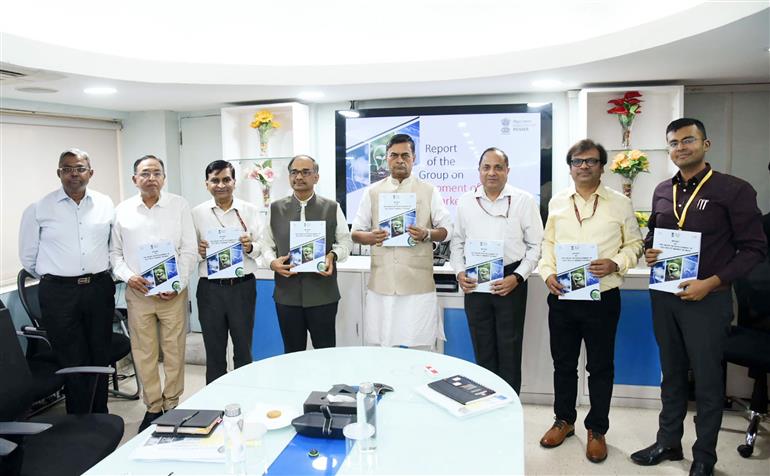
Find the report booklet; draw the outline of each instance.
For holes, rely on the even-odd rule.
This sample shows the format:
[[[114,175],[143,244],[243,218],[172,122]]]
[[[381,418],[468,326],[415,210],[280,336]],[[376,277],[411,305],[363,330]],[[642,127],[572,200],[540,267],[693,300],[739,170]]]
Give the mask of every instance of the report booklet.
[[[468,278],[477,280],[477,286],[472,292],[491,293],[490,285],[491,283],[504,277],[504,266],[503,255],[504,245],[502,240],[467,240],[465,244],[465,256],[466,264],[465,273]]]
[[[511,396],[497,392],[462,375],[455,375],[451,377],[415,387],[415,391],[430,401],[440,406],[456,417],[463,418],[487,412],[505,406],[514,400]]]
[[[150,282],[146,287],[150,290],[145,296],[150,296],[158,294],[162,292],[178,292],[182,289],[177,268],[177,262],[174,244],[170,241],[162,241],[157,243],[139,245],[140,267],[143,270],[141,274],[143,278]]]
[[[207,263],[208,279],[218,279],[240,277],[244,276],[243,255],[243,248],[239,238],[243,232],[241,228],[234,228],[217,228],[211,229],[206,232],[206,240],[209,245],[206,259]]]
[[[656,228],[654,231],[653,248],[663,251],[658,256],[658,260],[651,266],[649,285],[650,289],[672,293],[680,292],[679,284],[687,280],[697,279],[698,274],[701,233],[678,230]]]
[[[325,258],[326,254],[326,225],[325,221],[292,221],[290,224],[290,264],[296,265],[290,270],[294,272],[322,272],[326,270],[326,262]]]
[[[379,208],[378,212],[379,220],[379,228],[387,232],[388,237],[382,244],[382,246],[391,247],[408,247],[415,246],[416,242],[411,237],[407,231],[407,227],[416,225],[416,193],[380,193],[379,198]]]
[[[578,300],[599,301],[601,297],[599,279],[589,272],[590,262],[598,258],[597,244],[557,244],[555,248],[557,261],[556,265],[557,269],[556,278],[563,288],[564,294],[560,295],[558,299],[571,300]]]

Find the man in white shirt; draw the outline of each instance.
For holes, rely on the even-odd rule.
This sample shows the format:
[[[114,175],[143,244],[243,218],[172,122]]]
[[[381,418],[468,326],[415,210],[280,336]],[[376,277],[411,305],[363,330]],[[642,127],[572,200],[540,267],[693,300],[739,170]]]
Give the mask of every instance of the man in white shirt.
[[[147,155],[134,162],[133,182],[139,190],[139,194],[124,201],[117,208],[110,249],[110,259],[115,274],[126,283],[126,297],[132,352],[143,389],[143,398],[147,411],[139,428],[140,432],[165,411],[175,408],[184,389],[184,362],[187,306],[188,300],[187,283],[197,260],[197,242],[190,210],[185,198],[161,191],[165,181],[165,170],[163,162],[155,156]],[[153,296],[146,296],[150,282],[141,276],[148,271],[141,268],[140,246],[169,243],[173,246],[177,261],[177,268],[181,286],[179,291],[163,292]],[[165,377],[165,386],[162,390],[158,368],[158,346],[163,350],[163,366]]]
[[[336,331],[335,322],[340,295],[338,289],[335,262],[345,260],[348,256],[352,245],[346,219],[338,203],[317,195],[313,189],[319,179],[318,164],[311,156],[297,154],[289,163],[288,167],[290,184],[294,192],[291,196],[273,202],[270,207],[262,247],[265,261],[270,263],[270,267],[275,273],[275,284],[274,299],[284,345],[285,353],[305,350],[309,332],[314,349],[336,346]],[[325,221],[325,271],[298,273],[291,270],[296,266],[290,255],[290,225],[291,221]]]
[[[433,268],[432,241],[446,241],[452,230],[451,218],[438,191],[434,186],[411,175],[415,159],[415,142],[408,134],[395,134],[386,145],[386,156],[391,176],[371,185],[364,191],[352,229],[353,240],[358,243],[371,246],[371,269],[364,316],[364,337],[366,345],[405,346],[430,350],[434,348],[437,339],[445,339],[438,314]],[[413,193],[416,197],[416,223],[406,228],[415,246],[409,247],[382,247],[383,241],[388,238],[388,233],[380,228],[379,202],[381,193]]]
[[[29,206],[24,212],[20,226],[19,249],[20,260],[24,268],[34,276],[40,277],[39,294],[41,317],[60,365],[64,367],[109,365],[115,287],[109,269],[109,238],[114,216],[114,208],[111,198],[86,187],[94,173],[87,153],[78,149],[69,149],[60,155],[57,172],[63,186]],[[68,413],[107,413],[107,376],[99,377],[91,406],[93,376],[68,376],[66,382],[66,407]]]
[[[479,163],[479,178],[482,186],[466,193],[459,200],[454,231],[450,244],[452,266],[457,275],[458,282],[465,294],[464,303],[477,363],[500,376],[519,394],[521,386],[522,341],[527,297],[527,278],[537,265],[543,233],[543,226],[537,203],[532,195],[508,184],[509,163],[507,155],[501,150],[493,147],[483,151]],[[466,276],[465,248],[467,240],[503,240],[504,278],[493,282],[490,287],[491,293],[474,292],[477,287],[477,280]],[[480,268],[478,281],[485,281],[480,274],[487,268]]]
[[[256,259],[260,254],[260,248],[254,244],[262,233],[262,224],[257,207],[232,196],[236,183],[234,167],[228,161],[216,160],[205,168],[205,185],[213,198],[195,207],[191,212],[197,235],[199,259],[198,271],[199,279],[196,295],[199,315],[206,355],[206,380],[207,384],[225,374],[227,366],[226,353],[228,332],[232,340],[234,369],[252,362],[251,350],[253,333],[256,298],[256,283],[254,274],[257,268]],[[206,235],[212,230],[226,228],[239,230],[242,253],[242,262],[235,265],[243,268],[243,276],[223,279],[209,279],[208,256],[210,246]],[[224,255],[219,258],[223,266],[230,266],[233,261],[231,256]],[[214,271],[220,271],[218,265]]]

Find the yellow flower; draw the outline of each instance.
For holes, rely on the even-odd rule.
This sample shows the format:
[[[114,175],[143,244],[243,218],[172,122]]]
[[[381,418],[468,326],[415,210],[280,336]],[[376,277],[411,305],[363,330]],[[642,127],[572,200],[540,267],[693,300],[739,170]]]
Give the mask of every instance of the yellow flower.
[[[639,150],[632,150],[629,155],[631,159],[636,160],[644,156],[644,153]]]
[[[618,163],[618,167],[623,168],[629,167],[631,164],[630,160],[626,157],[622,157],[624,158]]]
[[[280,128],[281,126],[281,125],[278,121],[274,121],[273,119],[272,123],[272,127],[275,128]]]

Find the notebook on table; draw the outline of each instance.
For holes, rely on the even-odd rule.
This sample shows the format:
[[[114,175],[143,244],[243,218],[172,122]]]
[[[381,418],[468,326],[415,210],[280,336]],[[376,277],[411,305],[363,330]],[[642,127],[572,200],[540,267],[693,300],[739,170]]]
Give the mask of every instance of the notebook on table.
[[[216,427],[221,421],[222,411],[216,410],[174,409],[167,412],[152,422],[156,427],[153,436],[160,436],[177,435],[184,436],[208,436]]]

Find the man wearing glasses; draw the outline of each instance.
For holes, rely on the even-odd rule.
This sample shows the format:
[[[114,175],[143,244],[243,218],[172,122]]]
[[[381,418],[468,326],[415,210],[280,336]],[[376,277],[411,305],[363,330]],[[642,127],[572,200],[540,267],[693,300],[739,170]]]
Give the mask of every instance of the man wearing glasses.
[[[590,409],[584,421],[587,432],[586,458],[597,464],[607,458],[605,435],[609,428],[609,411],[613,388],[615,335],[620,314],[620,288],[627,270],[635,266],[642,253],[641,234],[629,198],[601,184],[601,176],[607,161],[607,154],[603,146],[585,138],[571,147],[566,158],[574,185],[556,194],[549,203],[549,213],[545,229],[539,270],[550,293],[548,297],[550,344],[554,367],[554,402],[555,422],[540,440],[541,447],[550,448],[557,447],[568,437],[573,435],[577,413],[575,408],[577,393],[577,367],[582,340],[586,348],[589,375]],[[558,299],[566,290],[556,277],[556,244],[596,244],[598,258],[590,263],[589,272],[599,279],[601,295],[599,301],[575,301]]]
[[[257,268],[256,259],[261,255],[260,247],[254,243],[261,237],[263,224],[257,207],[233,196],[236,183],[234,166],[225,160],[214,160],[205,169],[205,186],[213,198],[195,207],[191,212],[197,235],[199,262],[198,269],[199,279],[196,294],[198,312],[206,354],[206,383],[210,383],[226,373],[227,365],[226,349],[229,335],[233,343],[233,367],[237,368],[252,362],[252,342],[256,296],[255,272]],[[208,259],[209,245],[207,235],[209,231],[223,228],[236,229],[241,234],[239,239],[243,252],[243,261],[238,265],[243,267],[243,276],[223,279],[209,279]],[[230,254],[223,254],[218,259],[217,270],[230,266],[232,261]]]
[[[346,219],[338,203],[317,195],[313,189],[319,178],[319,169],[316,160],[307,155],[297,155],[290,160],[288,167],[290,185],[294,191],[291,196],[273,202],[268,212],[267,223],[262,245],[264,259],[275,273],[274,299],[284,345],[285,353],[301,351],[306,349],[308,331],[314,349],[333,347],[337,344],[335,322],[340,295],[337,283],[337,271],[334,262],[343,261],[349,256],[352,245]],[[291,221],[325,221],[326,249],[325,270],[314,273],[294,273],[290,253],[290,225]]]
[[[433,260],[432,241],[446,241],[452,229],[451,218],[437,189],[432,185],[413,176],[412,171],[415,160],[415,142],[408,134],[394,134],[386,145],[386,154],[390,176],[371,185],[364,191],[353,226],[353,240],[358,243],[371,246],[371,269],[364,316],[364,340],[367,345],[394,346],[404,346],[429,350],[434,349],[437,339],[443,339],[443,330],[439,325],[436,290],[433,278]],[[414,193],[416,198],[416,223],[405,228],[415,246],[409,247],[382,247],[383,241],[388,238],[388,233],[379,228],[379,205],[381,193]]]
[[[483,151],[479,163],[479,179],[482,186],[463,195],[458,202],[456,220],[451,241],[451,264],[457,275],[457,281],[465,294],[464,303],[473,344],[476,363],[499,375],[519,394],[521,385],[522,342],[527,294],[526,280],[537,265],[543,233],[543,226],[537,203],[532,195],[507,183],[509,168],[508,156],[501,150],[493,147]],[[467,240],[504,240],[504,279],[491,283],[491,293],[474,292],[478,280],[466,276],[465,246]],[[478,281],[484,282],[482,271],[490,272],[483,267],[479,272]]]
[[[670,158],[679,170],[674,177],[659,184],[654,192],[648,234],[645,241],[647,265],[653,265],[661,251],[652,248],[655,228],[701,232],[698,278],[680,283],[681,292],[674,294],[650,290],[655,335],[659,347],[662,373],[661,393],[662,409],[659,418],[659,429],[654,444],[631,455],[632,461],[642,465],[655,465],[664,460],[681,460],[683,456],[681,442],[688,401],[688,370],[692,369],[695,382],[697,417],[695,425],[697,438],[692,448],[693,458],[690,475],[711,475],[717,460],[716,447],[722,416],[724,396],[723,351],[732,318],[732,282],[744,276],[765,257],[767,248],[755,191],[749,183],[735,177],[717,172],[704,159],[711,145],[702,122],[696,119],[682,118],[669,123],[666,132]]]
[[[42,321],[60,365],[64,367],[109,365],[115,287],[109,269],[109,236],[114,217],[114,208],[111,198],[87,187],[94,173],[87,153],[78,149],[70,149],[60,154],[57,173],[63,186],[29,206],[22,216],[19,240],[19,255],[23,267],[34,276],[40,277],[39,296]],[[92,376],[69,376],[66,380],[66,408],[68,413],[107,413],[107,377],[100,375],[91,407]]]
[[[110,258],[115,275],[126,283],[126,297],[132,354],[143,389],[143,400],[147,410],[139,428],[140,433],[165,411],[175,408],[184,389],[184,361],[188,298],[187,283],[197,260],[197,242],[191,214],[187,201],[182,197],[162,191],[165,180],[165,164],[155,156],[147,155],[134,162],[132,180],[140,193],[118,204],[110,245]],[[142,277],[143,270],[140,246],[170,242],[175,252],[181,287],[180,291],[163,292],[153,296],[147,296],[149,281]],[[163,351],[164,388],[162,390],[158,366],[158,347]]]

